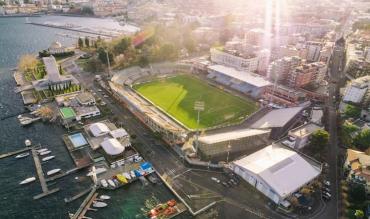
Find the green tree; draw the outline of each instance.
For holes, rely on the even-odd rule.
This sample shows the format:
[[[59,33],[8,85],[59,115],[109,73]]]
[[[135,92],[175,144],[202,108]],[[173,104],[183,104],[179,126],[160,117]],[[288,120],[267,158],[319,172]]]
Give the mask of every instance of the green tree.
[[[148,66],[149,62],[149,60],[147,56],[140,56],[138,61],[138,65],[141,67],[143,67]]]
[[[361,210],[355,210],[354,216],[358,219],[362,219],[364,216],[364,212]]]
[[[357,126],[348,121],[346,121],[342,124],[341,128],[342,138],[344,144],[348,146],[352,144],[352,137],[360,128]]]
[[[316,131],[311,135],[310,140],[310,146],[315,152],[319,152],[323,150],[328,144],[329,140],[329,133],[326,131],[321,129]]]
[[[115,54],[121,54],[125,52],[132,44],[131,39],[130,37],[125,37],[123,38],[115,45],[113,51],[114,49]]]
[[[82,38],[79,38],[78,41],[78,46],[79,48],[83,48],[84,44],[84,43]]]
[[[85,37],[85,46],[89,48],[90,46],[90,41],[88,37]]]
[[[360,117],[361,113],[361,109],[358,107],[353,105],[347,104],[345,108],[344,113],[347,117],[351,117],[356,118]]]
[[[353,138],[353,145],[360,150],[364,151],[368,149],[370,145],[370,129],[367,128],[367,129],[362,130],[360,133]]]
[[[361,204],[365,203],[366,199],[366,191],[364,185],[356,183],[351,183],[353,184],[350,184],[348,193],[349,197],[349,201],[356,204]]]
[[[103,63],[107,65],[108,64],[107,53],[108,53],[109,60],[110,64],[113,64],[114,62],[113,56],[112,52],[109,51],[101,47],[97,50],[98,55],[98,59]]]

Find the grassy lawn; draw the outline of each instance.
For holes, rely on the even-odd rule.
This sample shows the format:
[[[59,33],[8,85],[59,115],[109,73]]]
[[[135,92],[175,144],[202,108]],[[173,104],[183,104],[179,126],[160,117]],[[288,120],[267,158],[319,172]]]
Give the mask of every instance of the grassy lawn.
[[[135,85],[134,88],[138,92],[189,128],[192,129],[197,129],[197,113],[194,109],[194,102],[200,100],[205,102],[205,110],[200,114],[201,116],[199,127],[201,128],[205,128],[226,123],[234,123],[240,121],[258,109],[257,104],[251,100],[248,101],[232,95],[215,87],[211,86],[200,80],[186,75],[180,75],[169,78],[155,80],[147,83]]]

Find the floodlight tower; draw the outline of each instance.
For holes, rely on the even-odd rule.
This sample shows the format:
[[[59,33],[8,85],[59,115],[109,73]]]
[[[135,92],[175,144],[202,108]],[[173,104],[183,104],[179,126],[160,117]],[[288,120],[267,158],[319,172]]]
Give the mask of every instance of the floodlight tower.
[[[196,142],[196,152],[198,155],[199,140],[198,142],[199,134],[199,128],[200,116],[200,112],[203,111],[204,111],[205,105],[206,104],[202,101],[195,101],[194,106],[194,110],[198,111],[197,112],[197,125]]]

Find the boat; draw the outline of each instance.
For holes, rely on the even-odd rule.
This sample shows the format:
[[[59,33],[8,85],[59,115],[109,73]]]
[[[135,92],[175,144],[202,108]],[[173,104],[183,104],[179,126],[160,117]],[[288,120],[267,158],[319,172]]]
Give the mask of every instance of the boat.
[[[110,179],[107,180],[107,181],[110,186],[114,188],[116,187],[115,183]]]
[[[155,175],[151,174],[149,175],[147,175],[147,179],[153,184],[155,184],[159,182],[159,180]]]
[[[100,182],[103,187],[106,188],[108,187],[108,184],[106,180],[104,179],[103,178]]]
[[[38,149],[37,152],[40,153],[47,151],[49,150],[46,148],[41,148],[43,149]]]
[[[43,158],[42,157],[42,161],[47,161],[52,159],[56,157],[54,156],[48,156]]]
[[[105,168],[96,168],[96,170],[95,171],[91,171],[85,176],[93,176],[94,174],[98,175],[98,174],[106,172],[108,170]]]
[[[116,176],[118,181],[123,184],[127,184],[128,182],[126,178],[122,175],[121,174],[117,174]]]
[[[101,195],[99,198],[102,200],[109,200],[111,197],[107,195]]]
[[[131,175],[129,173],[125,172],[122,173],[122,174],[127,180],[131,180]]]
[[[159,204],[155,207],[149,211],[148,210],[147,216],[150,218],[166,218],[179,212],[178,211],[175,207],[175,206],[177,203],[176,202],[173,198],[171,201],[170,199],[167,203],[163,203]]]
[[[19,183],[21,185],[30,183],[36,180],[36,178],[34,177],[30,177],[24,180]]]
[[[14,157],[18,159],[23,158],[29,156],[29,155],[28,151],[27,153],[23,153],[16,156]]]
[[[32,142],[28,139],[25,140],[25,145],[28,147],[32,145]]]
[[[100,208],[106,207],[108,205],[104,202],[99,202],[97,201],[93,203],[93,207]]]
[[[61,169],[54,169],[47,172],[48,177],[49,176],[57,173],[61,171]]]
[[[133,180],[136,176],[134,171],[130,171],[130,175]]]
[[[50,154],[52,152],[50,151],[46,151],[39,153],[39,154],[43,156],[44,155]]]

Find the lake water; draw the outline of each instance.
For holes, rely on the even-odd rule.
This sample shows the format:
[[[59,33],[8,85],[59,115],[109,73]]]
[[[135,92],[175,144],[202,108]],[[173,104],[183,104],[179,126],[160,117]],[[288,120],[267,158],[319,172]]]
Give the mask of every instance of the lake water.
[[[37,181],[20,187],[19,182],[28,177],[37,175],[35,169],[32,156],[18,160],[13,157],[6,158],[0,160],[0,219],[15,218],[54,218],[68,218],[68,212],[75,212],[82,201],[81,199],[69,204],[64,204],[64,198],[71,196],[85,189],[91,184],[91,180],[82,173],[77,173],[61,179],[49,184],[49,188],[60,188],[60,192],[39,200],[33,200],[33,196],[41,193],[41,187]],[[25,24],[26,18],[0,18],[0,118],[23,112],[24,108],[19,94],[13,92],[15,84],[10,70],[15,67],[20,55],[27,53],[34,53],[47,48],[55,39],[65,45],[72,45],[74,40],[61,38],[58,33],[68,33],[68,31]],[[34,143],[40,143],[51,150],[56,157],[43,165],[44,172],[58,167],[64,170],[72,169],[74,165],[60,136],[66,132],[61,126],[37,123],[27,127],[21,127],[15,116],[0,121],[0,154],[16,150],[24,147],[24,140],[29,139]],[[143,187],[139,181],[124,188],[111,192],[99,191],[112,196],[112,200],[108,201],[109,207],[98,211],[89,213],[88,216],[95,218],[127,219],[134,218],[144,218],[142,208],[146,204],[158,201],[165,201],[174,197],[165,186],[161,185]],[[51,16],[53,17],[30,18],[40,21],[64,21],[70,18]],[[88,24],[96,23],[97,19],[83,18],[72,18],[76,21]],[[116,26],[118,24],[110,20],[99,19],[99,24]]]

